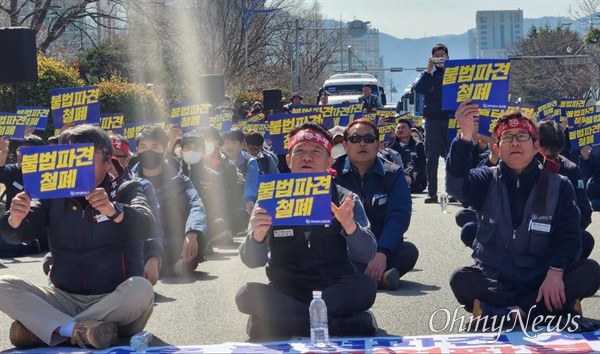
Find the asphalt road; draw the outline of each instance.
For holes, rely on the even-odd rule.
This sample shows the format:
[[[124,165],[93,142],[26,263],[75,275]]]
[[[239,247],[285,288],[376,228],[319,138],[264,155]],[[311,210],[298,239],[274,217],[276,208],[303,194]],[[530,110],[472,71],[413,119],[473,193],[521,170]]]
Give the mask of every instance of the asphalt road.
[[[152,345],[199,345],[248,340],[245,332],[247,316],[238,312],[234,300],[235,293],[241,285],[248,281],[267,282],[264,269],[248,269],[240,261],[237,248],[242,239],[236,239],[236,246],[215,249],[215,254],[208,257],[208,261],[201,264],[191,279],[163,279],[155,286],[156,298],[155,310],[146,328],[156,336]],[[446,309],[452,312],[458,307],[448,283],[451,273],[458,267],[472,264],[470,250],[461,244],[459,237],[459,229],[454,222],[454,214],[461,209],[457,204],[449,206],[450,214],[443,214],[438,204],[423,204],[425,194],[413,196],[413,213],[410,227],[405,237],[419,248],[420,256],[415,269],[406,275],[401,282],[401,288],[395,291],[379,291],[372,310],[376,317],[382,335],[426,335],[433,334],[430,324],[430,318],[438,309]],[[44,285],[47,281],[42,271],[42,254],[31,257],[0,260],[0,275],[9,274],[22,277],[36,284]],[[600,291],[595,296],[582,302],[584,316],[600,319]],[[8,336],[11,319],[0,313],[0,351],[12,348]],[[600,241],[600,213],[594,212],[592,225],[588,229]],[[438,311],[433,321],[434,329],[443,330],[446,319],[442,311]],[[590,257],[600,262],[600,250],[598,245]],[[466,314],[465,310],[459,309],[458,315]],[[120,340],[119,345],[125,345],[128,340]],[[448,334],[449,329],[439,333]]]

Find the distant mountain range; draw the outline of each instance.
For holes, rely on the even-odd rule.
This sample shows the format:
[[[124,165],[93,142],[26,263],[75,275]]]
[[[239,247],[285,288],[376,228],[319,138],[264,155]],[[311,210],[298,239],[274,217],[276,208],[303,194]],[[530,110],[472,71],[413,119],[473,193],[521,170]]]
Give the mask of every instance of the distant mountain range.
[[[468,36],[467,32],[457,35],[448,35],[415,39],[400,39],[390,35],[380,32],[380,53],[383,57],[383,63],[385,68],[397,67],[409,68],[426,67],[431,49],[436,43],[443,43],[448,46],[450,57],[454,59],[465,58],[469,58],[469,49]],[[404,91],[420,74],[415,71],[404,71],[406,72],[395,73],[385,72],[386,81],[385,86],[389,92],[389,78],[393,80],[394,84],[397,89],[398,93],[393,95],[393,101],[396,103]],[[543,26],[547,24],[553,28],[558,24],[572,21],[564,17],[544,17],[535,19],[524,19],[524,29],[525,35],[532,25],[538,26]],[[586,25],[579,23],[573,23],[571,26],[573,30],[580,32],[582,35],[586,33]],[[388,91],[388,102],[390,96]]]

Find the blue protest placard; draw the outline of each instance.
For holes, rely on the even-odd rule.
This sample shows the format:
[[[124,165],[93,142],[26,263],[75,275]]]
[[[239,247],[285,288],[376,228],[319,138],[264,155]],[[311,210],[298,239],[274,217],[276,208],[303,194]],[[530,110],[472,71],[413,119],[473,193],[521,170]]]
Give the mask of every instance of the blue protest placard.
[[[321,123],[322,119],[320,113],[313,112],[311,113],[287,114],[274,114],[269,116],[269,129],[270,139],[272,142],[272,151],[276,154],[286,154],[287,152],[289,133],[295,127],[307,122],[312,122]]]
[[[568,136],[571,143],[571,150],[574,151],[580,150],[584,147],[588,145],[593,146],[600,145],[600,123],[593,123],[578,128],[574,128],[568,132]]]
[[[209,122],[210,126],[215,127],[219,132],[224,133],[230,131],[232,127],[232,123],[233,113],[229,112],[224,113],[214,114],[209,117]]]
[[[257,202],[258,206],[265,209],[272,218],[272,226],[284,225],[288,226],[317,225],[330,224],[332,219],[331,202],[331,175],[327,173],[292,173],[290,174],[279,174],[259,175],[259,186]]]
[[[576,108],[561,108],[561,113],[560,120],[563,121],[566,119],[569,127],[577,126],[582,124],[575,124],[576,120],[580,121],[582,117],[593,114],[600,111],[600,110],[594,106],[588,106],[590,107]]]
[[[95,125],[99,124],[100,117],[99,90],[98,86],[90,86],[88,87],[65,88],[50,90],[51,98],[51,108],[54,127],[57,129],[68,123],[83,124],[91,124]]]
[[[392,133],[394,133],[396,128],[397,124],[393,123],[388,124],[378,125],[379,135],[379,142],[382,143],[386,143],[392,140]]]
[[[269,135],[269,123],[265,122],[260,122],[258,123],[247,123],[245,126],[245,131],[248,132],[252,130],[252,131],[256,131],[262,134],[266,140]]]
[[[246,118],[245,121],[248,122],[264,122],[265,120],[265,115],[262,113],[258,113]]]
[[[136,137],[139,132],[146,126],[151,125],[159,125],[164,128],[164,123],[160,122],[150,121],[145,121],[141,122],[135,122],[126,124],[124,128],[124,132],[123,136],[127,139],[130,147],[130,151],[136,151]]]
[[[585,107],[585,100],[581,99],[569,98],[561,98],[559,103],[559,107],[562,108],[581,108]]]
[[[584,115],[583,117],[579,117],[575,118],[574,122],[574,126],[578,127],[579,126],[596,123],[600,123],[600,112],[596,113],[593,113]]]
[[[26,115],[25,126],[33,126],[35,130],[45,130],[47,126],[49,110],[51,109],[43,107],[23,106],[17,106],[17,114]]]
[[[554,115],[555,106],[558,106],[558,100],[551,100],[546,102],[545,102],[537,106],[536,105],[535,111],[536,117],[538,122],[545,118],[550,117]]]
[[[326,129],[330,129],[336,126],[340,126],[344,127],[355,120],[359,119],[363,117],[362,108],[362,103],[339,103],[341,104],[329,105],[294,105],[290,107],[292,114],[309,113],[320,113],[322,118],[322,123]]]
[[[478,133],[485,136],[491,137],[493,134],[494,129],[497,122],[498,118],[489,116],[484,116],[480,115],[478,124],[479,128],[478,129]]]
[[[26,125],[25,124],[26,120],[26,116],[20,114],[0,112],[0,136],[6,137],[11,140],[15,140],[19,141],[24,139]]]
[[[181,128],[182,132],[185,133],[193,130],[198,127],[209,127],[210,108],[211,108],[210,104],[198,104],[200,103],[192,104],[185,103],[183,104],[176,104],[171,107],[171,123]]]
[[[94,144],[87,144],[60,145],[50,146],[22,147],[21,151],[24,188],[31,198],[45,199],[56,198],[78,197],[87,195],[90,191],[96,187],[94,157]]]
[[[105,130],[109,135],[113,134],[124,135],[124,130],[125,126],[124,119],[124,113],[108,113],[106,114],[101,114],[100,123],[99,125],[101,129]]]
[[[482,108],[500,108],[505,109],[507,106],[509,91],[509,79],[510,61],[497,59],[476,59],[472,60],[449,60],[445,62],[442,92],[442,110],[456,110],[461,102],[471,99]]]
[[[449,117],[448,126],[448,136],[450,143],[454,140],[456,136],[460,135],[460,128],[454,115],[450,115]]]

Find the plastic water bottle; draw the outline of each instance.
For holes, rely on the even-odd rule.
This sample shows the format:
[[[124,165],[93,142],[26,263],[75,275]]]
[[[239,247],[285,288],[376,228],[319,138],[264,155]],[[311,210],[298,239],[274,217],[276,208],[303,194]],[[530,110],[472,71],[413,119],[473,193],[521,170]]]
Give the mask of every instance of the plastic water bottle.
[[[153,339],[153,336],[151,332],[147,331],[141,331],[131,337],[130,344],[131,348],[137,352],[144,352],[148,347],[150,343]]]
[[[329,339],[328,327],[327,312],[327,308],[325,302],[321,297],[322,295],[321,291],[313,291],[313,299],[309,308],[311,331],[311,342],[316,347],[324,347],[328,345]]]
[[[448,201],[448,194],[445,192],[441,192],[439,198],[440,196],[440,201],[441,209],[442,213],[448,213],[447,207]]]

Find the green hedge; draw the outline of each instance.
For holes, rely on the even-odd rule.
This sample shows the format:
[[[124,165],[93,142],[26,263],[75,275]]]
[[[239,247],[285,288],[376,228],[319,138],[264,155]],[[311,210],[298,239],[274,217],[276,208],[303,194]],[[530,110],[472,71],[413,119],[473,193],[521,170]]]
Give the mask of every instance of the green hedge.
[[[124,113],[125,122],[136,122],[148,120],[157,121],[164,121],[168,118],[166,105],[151,88],[144,85],[125,82],[122,78],[115,76],[108,80],[100,82],[98,85],[100,90],[100,108],[102,113]]]

